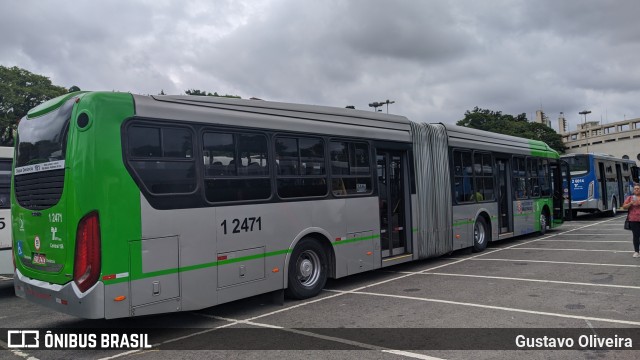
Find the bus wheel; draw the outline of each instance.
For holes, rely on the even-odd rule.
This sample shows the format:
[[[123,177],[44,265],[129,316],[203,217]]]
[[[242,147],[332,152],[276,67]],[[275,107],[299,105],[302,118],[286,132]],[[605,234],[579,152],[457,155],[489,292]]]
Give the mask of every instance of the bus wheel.
[[[479,216],[476,220],[474,224],[473,231],[474,240],[473,249],[474,252],[480,252],[484,250],[487,246],[487,244],[490,238],[490,230],[488,229],[488,225],[483,217]]]
[[[303,238],[293,250],[288,269],[288,287],[286,290],[286,295],[291,298],[298,299],[305,299],[315,296],[320,293],[326,283],[328,270],[326,253],[320,243],[311,238]]]
[[[618,209],[617,206],[617,202],[616,198],[613,198],[612,201],[612,206],[611,210],[609,214],[610,216],[615,217],[617,214]]]
[[[547,221],[548,216],[547,215],[547,211],[545,210],[543,210],[540,215],[540,234],[543,235],[546,233],[547,227],[548,226]]]

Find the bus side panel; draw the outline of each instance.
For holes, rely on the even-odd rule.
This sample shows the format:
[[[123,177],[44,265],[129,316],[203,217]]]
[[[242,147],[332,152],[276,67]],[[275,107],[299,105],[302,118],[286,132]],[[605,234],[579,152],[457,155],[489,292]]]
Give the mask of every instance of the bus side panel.
[[[381,267],[380,225],[379,208],[379,200],[377,196],[371,197],[345,199],[346,203],[345,215],[347,244],[343,245],[336,242],[334,248],[336,253],[337,263],[342,265],[344,261],[341,259],[346,259],[347,272],[345,275],[350,275]],[[336,278],[343,275],[341,272],[336,272]],[[345,236],[338,233],[336,236]]]
[[[536,231],[536,223],[539,230],[539,219],[536,218],[536,214],[534,206],[534,200],[528,199],[524,199],[522,200],[517,200],[513,202],[514,232],[514,236],[528,234]]]
[[[217,267],[215,267],[216,240],[215,235],[215,208],[182,209],[178,210],[157,210],[152,208],[144,197],[140,195],[142,214],[142,240],[131,242],[131,272],[132,306],[136,307],[136,315],[159,312],[198,309],[217,304],[216,290],[211,279],[217,279]],[[161,300],[169,302],[154,310],[145,310],[141,308]]]
[[[473,228],[477,206],[476,204],[471,204],[467,205],[453,205],[453,250],[463,249],[473,245]]]

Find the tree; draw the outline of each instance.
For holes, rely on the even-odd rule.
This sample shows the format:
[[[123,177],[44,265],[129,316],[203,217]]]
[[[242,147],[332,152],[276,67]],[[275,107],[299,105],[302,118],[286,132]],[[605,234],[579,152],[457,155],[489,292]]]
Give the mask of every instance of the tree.
[[[20,119],[26,115],[29,110],[42,103],[48,100],[67,93],[67,89],[63,87],[53,85],[47,77],[35,74],[15,66],[10,68],[6,67],[0,65],[0,145],[13,146],[15,130]]]
[[[220,95],[216,92],[212,93],[201,90],[195,89],[190,89],[185,91],[185,94],[189,95],[200,96],[210,96],[217,97],[234,98],[241,99],[241,97],[236,95],[231,95],[227,94],[223,95]]]
[[[77,86],[73,85],[75,86],[71,86],[68,91],[69,93],[81,91],[81,89]]]
[[[553,149],[560,153],[564,153],[564,145],[562,141],[561,135],[557,134],[553,129],[541,124],[533,122],[529,122],[525,113],[514,116],[497,111],[488,110],[476,107],[471,111],[466,111],[464,119],[457,122],[457,125],[498,133],[543,141]]]

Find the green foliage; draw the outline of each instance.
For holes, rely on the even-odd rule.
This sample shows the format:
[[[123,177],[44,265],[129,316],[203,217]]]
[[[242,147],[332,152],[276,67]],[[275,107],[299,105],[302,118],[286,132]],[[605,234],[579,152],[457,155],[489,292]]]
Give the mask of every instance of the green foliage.
[[[40,75],[34,74],[28,71],[14,66],[10,68],[0,65],[0,145],[7,146],[13,146],[15,130],[20,119],[25,116],[30,109],[48,100],[67,93],[68,92],[66,88],[53,85],[47,77]]]
[[[560,153],[564,153],[564,146],[561,135],[557,134],[553,129],[542,124],[528,121],[525,113],[520,114],[515,116],[496,111],[476,107],[471,111],[466,111],[464,119],[460,120],[455,124],[463,126],[498,133],[526,138],[545,142],[553,149]]]
[[[198,96],[210,96],[217,97],[234,98],[241,99],[241,97],[236,95],[231,95],[227,94],[223,95],[220,95],[216,92],[212,93],[201,90],[195,89],[190,89],[185,91],[185,94],[189,95]]]

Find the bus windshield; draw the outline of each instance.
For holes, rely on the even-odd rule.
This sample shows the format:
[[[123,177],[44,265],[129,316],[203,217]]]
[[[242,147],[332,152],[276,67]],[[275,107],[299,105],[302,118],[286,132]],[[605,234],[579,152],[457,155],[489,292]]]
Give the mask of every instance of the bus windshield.
[[[42,116],[32,119],[23,118],[20,122],[18,128],[18,142],[16,146],[17,151],[16,164],[16,168],[24,166],[60,161],[65,159],[67,133],[74,101],[72,100],[67,102],[58,109]]]
[[[563,159],[568,162],[570,170],[570,176],[581,176],[585,175],[590,171],[589,158],[588,156],[577,156],[573,157],[568,157]]]

